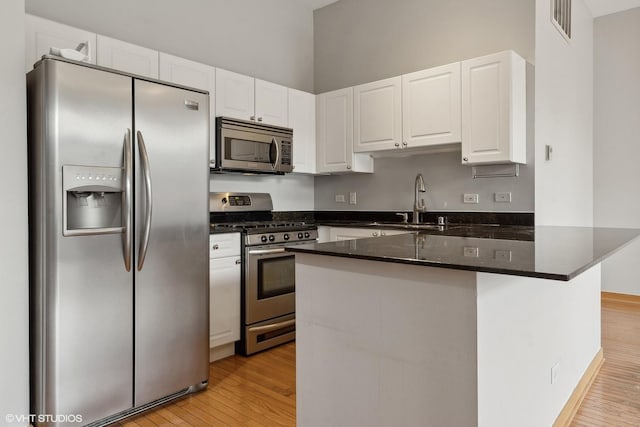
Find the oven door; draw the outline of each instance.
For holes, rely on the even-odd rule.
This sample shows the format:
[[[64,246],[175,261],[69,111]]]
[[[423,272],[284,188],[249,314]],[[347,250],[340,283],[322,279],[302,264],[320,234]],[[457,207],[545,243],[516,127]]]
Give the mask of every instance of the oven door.
[[[220,134],[219,142],[220,158],[220,165],[222,169],[243,170],[250,171],[276,173],[278,172],[280,159],[280,147],[277,139],[273,136],[254,132],[222,128]]]
[[[286,251],[282,245],[271,245],[267,246],[251,247],[246,248],[245,295],[245,324],[251,324],[274,318],[295,312],[295,254]]]

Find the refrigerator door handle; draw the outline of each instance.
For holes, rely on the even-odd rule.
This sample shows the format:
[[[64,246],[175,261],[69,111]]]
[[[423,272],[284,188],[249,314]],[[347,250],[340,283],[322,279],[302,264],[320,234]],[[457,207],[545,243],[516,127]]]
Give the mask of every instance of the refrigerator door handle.
[[[141,162],[142,179],[144,184],[145,202],[145,216],[142,237],[140,241],[139,254],[137,269],[141,271],[143,267],[147,251],[149,241],[152,213],[152,187],[148,155],[147,152],[143,136],[141,131],[137,131],[137,136],[139,151]]]
[[[123,238],[122,236],[125,269],[128,273],[131,269],[132,230],[131,223],[131,217],[132,211],[131,207],[132,195],[131,189],[132,183],[132,157],[131,134],[131,129],[127,129],[124,142],[124,180],[124,187],[122,195],[122,208]]]

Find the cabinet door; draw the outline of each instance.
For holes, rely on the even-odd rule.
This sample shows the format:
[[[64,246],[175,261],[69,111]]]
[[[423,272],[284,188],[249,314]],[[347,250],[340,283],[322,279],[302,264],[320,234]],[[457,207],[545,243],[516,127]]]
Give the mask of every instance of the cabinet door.
[[[401,77],[391,78],[354,87],[354,152],[368,152],[400,148],[402,140]]]
[[[289,119],[288,126],[293,129],[293,156],[294,168],[293,172],[300,173],[314,174],[316,171],[316,137],[315,133],[316,111],[315,96],[312,94],[293,89],[288,89],[288,107],[289,111],[288,118]]]
[[[97,64],[103,66],[138,75],[158,79],[158,51],[146,48],[119,40],[100,35],[97,35]]]
[[[406,147],[417,147],[453,143],[459,143],[461,139],[461,93],[460,62],[407,74],[402,76],[403,104],[403,141]]]
[[[240,340],[240,297],[241,273],[240,256],[210,259],[210,348]]]
[[[262,122],[273,125],[285,127],[288,125],[288,102],[287,87],[261,80],[255,78],[255,114],[257,122]]]
[[[87,53],[90,58],[89,63],[96,64],[96,34],[52,21],[28,14],[25,14],[25,29],[26,43],[25,50],[26,70],[27,72],[33,69],[33,65],[44,55],[50,53],[50,47],[75,49],[80,43],[87,43],[88,47]]]
[[[517,162],[526,164],[526,62],[511,50],[473,59],[462,62],[462,164],[483,164]]]
[[[346,88],[322,94],[316,97],[316,134],[317,172],[373,172],[373,159],[366,153],[353,154],[353,88]]]
[[[164,53],[159,53],[159,78],[162,80],[198,89],[209,91],[210,136],[209,134],[210,148],[210,160],[214,162],[215,149],[215,68],[208,65],[199,63]]]
[[[216,115],[245,120],[255,120],[254,107],[254,78],[222,69],[218,68],[216,71]]]

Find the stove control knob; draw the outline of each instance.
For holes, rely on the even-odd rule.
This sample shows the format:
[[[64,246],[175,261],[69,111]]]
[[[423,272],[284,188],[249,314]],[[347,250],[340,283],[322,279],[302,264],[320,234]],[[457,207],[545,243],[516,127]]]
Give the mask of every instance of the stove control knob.
[[[270,235],[268,239],[271,243],[272,242],[275,241],[275,237],[274,235]]]
[[[305,238],[309,238],[310,236],[309,232],[305,232],[304,235]]]
[[[297,237],[299,238],[297,239],[302,239],[303,237],[303,233],[299,232]]]
[[[283,238],[284,238],[285,241],[288,241],[290,237],[289,236],[288,234],[284,234]]]
[[[261,237],[261,241],[264,242],[262,243],[267,242],[267,236],[262,235],[264,236]]]

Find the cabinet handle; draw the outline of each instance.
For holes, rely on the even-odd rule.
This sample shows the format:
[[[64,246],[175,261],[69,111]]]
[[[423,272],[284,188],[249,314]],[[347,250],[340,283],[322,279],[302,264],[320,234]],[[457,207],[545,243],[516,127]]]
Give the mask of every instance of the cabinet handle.
[[[373,232],[372,235],[373,237],[377,237],[378,236],[378,232]]]
[[[235,264],[237,265],[241,264],[241,259],[236,259]]]
[[[263,118],[262,117],[258,117],[257,121],[258,120],[260,122],[264,121],[263,120]]]
[[[346,167],[347,169],[351,169],[351,165],[347,165]]]
[[[385,236],[387,234],[385,232],[381,231],[380,234],[381,236]]]
[[[255,116],[251,115],[253,116],[250,116],[250,120],[255,121]]]
[[[399,143],[398,143],[396,143],[394,144],[397,149],[400,145]]]
[[[213,250],[217,250],[219,249],[219,245],[218,244],[214,244],[212,247]]]
[[[402,143],[403,147],[407,147],[408,146],[407,142],[404,142]]]
[[[468,158],[466,157],[464,157],[463,160],[464,162],[468,162]]]

